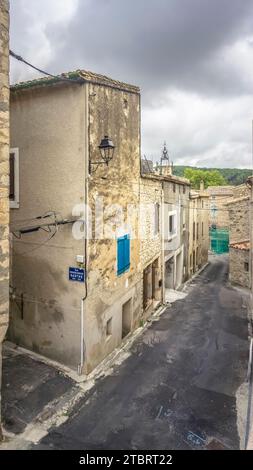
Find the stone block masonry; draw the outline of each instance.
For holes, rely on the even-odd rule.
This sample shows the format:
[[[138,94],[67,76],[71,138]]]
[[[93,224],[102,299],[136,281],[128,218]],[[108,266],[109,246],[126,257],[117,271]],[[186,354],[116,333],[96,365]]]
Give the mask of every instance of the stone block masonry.
[[[229,257],[229,278],[231,283],[234,284],[239,285],[246,288],[250,288],[250,284],[249,261],[249,250],[245,249],[245,250],[234,248],[230,246]]]
[[[6,0],[0,0],[0,394],[1,392],[2,348],[2,343],[7,330],[9,317],[9,227],[9,137],[9,2]],[[0,440],[1,438],[1,424],[0,426]]]

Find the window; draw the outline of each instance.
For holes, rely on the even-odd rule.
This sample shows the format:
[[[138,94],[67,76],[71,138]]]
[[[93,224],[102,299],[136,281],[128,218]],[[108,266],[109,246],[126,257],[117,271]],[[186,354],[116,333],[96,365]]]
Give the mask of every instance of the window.
[[[183,230],[187,229],[186,228],[186,210],[184,206],[183,208]]]
[[[186,188],[187,187],[183,186],[183,194],[187,193],[186,192]]]
[[[117,274],[118,276],[122,274],[128,270],[130,266],[130,238],[129,234],[124,236],[117,239]]]
[[[204,235],[204,223],[202,221],[202,238]]]
[[[157,203],[156,203],[154,208],[155,212],[154,217],[155,217],[154,224],[154,233],[155,235],[159,233],[160,214],[160,205]]]
[[[9,165],[10,163],[10,189],[9,194],[10,204],[10,208],[19,208],[19,148],[15,148],[10,150]]]
[[[248,273],[249,269],[249,264],[250,263],[246,262],[245,261],[244,266],[245,271],[247,271]]]
[[[177,231],[176,220],[176,212],[174,213],[170,213],[169,216],[169,238],[176,235]]]
[[[199,223],[197,223],[197,241],[199,238]]]
[[[174,182],[173,187],[173,192],[176,193],[176,184]]]
[[[195,240],[195,221],[193,224],[193,240]]]
[[[107,338],[111,336],[112,334],[112,318],[111,318],[107,321],[106,326],[106,336]]]

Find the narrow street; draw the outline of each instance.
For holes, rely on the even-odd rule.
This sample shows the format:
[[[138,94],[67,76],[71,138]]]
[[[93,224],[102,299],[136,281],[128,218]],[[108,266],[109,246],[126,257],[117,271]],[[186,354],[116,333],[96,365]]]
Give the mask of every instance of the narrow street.
[[[240,398],[239,389],[246,379],[248,354],[248,344],[247,299],[241,291],[231,288],[227,283],[228,266],[226,257],[218,257],[213,259],[206,269],[192,281],[187,297],[174,303],[158,320],[153,322],[134,343],[130,350],[131,354],[121,365],[114,367],[112,374],[98,380],[93,388],[78,401],[70,412],[68,420],[63,424],[50,430],[48,434],[37,445],[31,444],[31,449],[217,449],[238,449],[244,445],[245,422],[240,417],[247,409],[246,398]]]

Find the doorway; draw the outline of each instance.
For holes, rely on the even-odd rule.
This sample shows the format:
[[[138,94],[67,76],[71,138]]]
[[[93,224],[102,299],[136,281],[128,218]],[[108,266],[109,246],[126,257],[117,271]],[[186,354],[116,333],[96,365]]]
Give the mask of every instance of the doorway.
[[[126,337],[131,331],[131,327],[132,311],[132,299],[129,299],[122,307],[122,339]]]
[[[177,289],[182,285],[183,279],[183,252],[181,251],[176,257],[176,284],[175,289]]]
[[[174,257],[172,257],[166,262],[165,267],[165,288],[168,289],[174,289]]]

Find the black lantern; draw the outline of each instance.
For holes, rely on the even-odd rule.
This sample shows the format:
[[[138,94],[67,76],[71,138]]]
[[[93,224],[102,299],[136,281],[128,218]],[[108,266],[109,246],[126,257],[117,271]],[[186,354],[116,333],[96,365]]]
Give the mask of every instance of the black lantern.
[[[105,162],[107,166],[112,158],[113,158],[114,154],[115,147],[111,139],[106,135],[101,141],[99,147],[102,159]]]
[[[92,165],[96,165],[95,172],[99,165],[105,164],[108,166],[114,155],[115,146],[114,145],[111,139],[106,135],[101,141],[100,145],[98,146],[102,160],[100,161],[90,161],[89,164],[89,171],[91,174]]]

